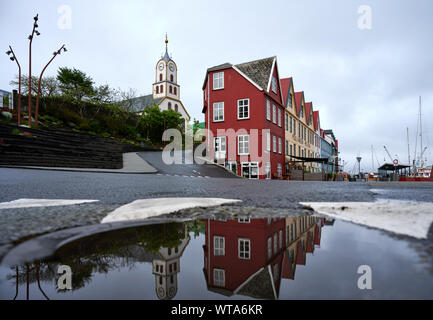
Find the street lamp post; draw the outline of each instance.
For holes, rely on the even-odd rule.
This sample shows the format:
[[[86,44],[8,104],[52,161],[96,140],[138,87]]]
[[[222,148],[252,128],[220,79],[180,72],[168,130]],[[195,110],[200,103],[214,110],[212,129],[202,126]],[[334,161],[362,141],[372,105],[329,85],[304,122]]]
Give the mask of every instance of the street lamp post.
[[[19,72],[19,83],[18,98],[17,121],[19,127],[21,123],[21,67],[17,59],[11,46],[9,46],[10,50],[6,52],[7,55],[11,55],[12,53],[12,57],[10,57],[10,60],[14,61],[17,63]]]
[[[38,26],[37,22],[38,20],[38,14],[34,17],[34,21],[32,33],[28,38],[29,40],[29,92],[28,90],[29,100],[28,104],[29,112],[28,110],[29,116],[29,126],[31,129],[31,116],[32,118],[31,109],[31,97],[32,99],[31,90],[31,83],[32,79],[31,70],[31,47],[33,38],[35,33],[38,37],[40,34],[36,29]]]
[[[38,116],[39,106],[39,102],[41,87],[41,81],[44,73],[46,69],[49,65],[54,59],[57,55],[60,55],[62,50],[65,52],[68,50],[65,47],[65,45],[62,45],[62,47],[53,53],[53,57],[51,58],[47,64],[43,69],[40,75],[38,83],[38,87],[36,103],[35,112],[35,121],[38,126]]]

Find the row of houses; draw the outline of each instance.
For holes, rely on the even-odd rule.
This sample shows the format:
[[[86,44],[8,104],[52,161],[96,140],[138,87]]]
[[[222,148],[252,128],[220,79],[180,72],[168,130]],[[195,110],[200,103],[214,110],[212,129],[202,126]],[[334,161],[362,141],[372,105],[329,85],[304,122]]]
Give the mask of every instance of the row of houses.
[[[222,218],[205,220],[203,254],[203,272],[208,290],[226,296],[241,295],[261,299],[279,299],[280,284],[283,279],[294,280],[297,265],[306,265],[307,253],[313,254],[316,247],[320,247],[322,227],[333,222],[326,219],[313,216],[299,216],[286,218],[271,218],[251,219],[247,217],[239,217],[235,219],[228,219]],[[190,241],[190,237],[184,224],[184,237],[179,245],[173,248],[160,248],[152,261],[152,272],[155,277],[155,294],[160,299],[173,299],[178,291],[178,276],[181,270],[181,258]]]
[[[235,65],[228,63],[208,68],[203,85],[203,110],[207,135],[207,150],[209,155],[239,176],[252,179],[266,179],[287,177],[300,170],[304,173],[338,172],[338,142],[332,130],[321,129],[319,112],[312,102],[307,101],[304,91],[296,91],[293,78],[280,78],[276,56]]]
[[[238,295],[252,297],[258,299],[278,299],[282,279],[295,280],[296,265],[306,265],[307,253],[313,254],[316,247],[320,247],[322,227],[329,222],[325,219],[312,216],[303,216],[301,217],[257,219],[242,218],[225,220],[224,219],[206,220],[206,228],[205,243],[203,247],[204,265],[203,271],[206,279],[208,290],[227,296]]]

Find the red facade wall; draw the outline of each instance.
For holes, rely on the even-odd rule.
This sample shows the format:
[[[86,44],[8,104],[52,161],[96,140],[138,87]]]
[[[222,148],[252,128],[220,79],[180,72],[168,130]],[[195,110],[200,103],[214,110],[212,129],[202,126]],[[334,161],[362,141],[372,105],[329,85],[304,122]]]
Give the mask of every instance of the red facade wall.
[[[209,251],[204,254],[209,258],[209,265],[205,265],[204,269],[208,274],[209,285],[213,286],[213,268],[225,269],[225,290],[233,291],[261,268],[268,265],[278,263],[280,271],[282,267],[281,263],[285,246],[285,219],[272,220],[269,225],[267,219],[251,219],[251,223],[240,223],[236,220],[221,221],[211,220],[206,220],[206,234],[205,247]],[[268,260],[268,253],[267,240],[269,236],[273,239],[274,232],[278,234],[281,229],[283,232],[283,249],[279,251]],[[250,240],[251,248],[251,255],[250,260],[238,259],[238,238],[246,238]],[[223,236],[225,239],[225,256],[214,256],[214,247],[213,236]]]
[[[258,158],[262,157],[266,146],[262,142],[262,129],[270,129],[271,136],[277,136],[277,148],[278,146],[278,137],[280,137],[282,142],[282,153],[273,153],[271,137],[271,150],[270,154],[271,170],[272,175],[277,173],[277,163],[281,163],[283,175],[284,174],[285,150],[284,115],[284,109],[282,105],[282,99],[280,95],[279,80],[277,81],[278,85],[277,94],[260,90],[233,68],[229,68],[208,73],[208,80],[204,89],[204,105],[206,129],[210,129],[215,136],[219,136],[216,130],[221,129],[227,130],[231,128],[236,131],[244,128],[249,134],[252,129],[258,129]],[[271,112],[273,103],[281,110],[281,127],[271,121],[266,120],[266,101],[268,98],[271,102]],[[246,98],[250,99],[250,110],[249,119],[242,120],[238,120],[237,107],[237,100]],[[224,122],[213,122],[213,102],[224,102]],[[213,73],[224,71],[224,89],[218,90],[213,90]],[[260,159],[251,155],[251,151],[252,147],[250,142],[250,156],[246,159],[237,155],[237,140],[236,143],[236,162],[247,162],[259,161],[259,166],[262,166]],[[265,178],[264,163],[263,167],[260,171],[260,179]],[[274,68],[274,75],[279,79],[277,68]],[[228,139],[226,148],[230,148]],[[238,174],[240,174],[240,166],[238,166]]]

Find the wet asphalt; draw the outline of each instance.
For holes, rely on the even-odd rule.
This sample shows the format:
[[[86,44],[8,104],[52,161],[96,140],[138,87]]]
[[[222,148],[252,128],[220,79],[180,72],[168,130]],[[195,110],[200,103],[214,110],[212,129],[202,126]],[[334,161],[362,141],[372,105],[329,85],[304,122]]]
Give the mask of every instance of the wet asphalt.
[[[97,203],[49,208],[29,208],[0,210],[0,257],[10,246],[12,241],[17,241],[26,237],[72,227],[98,223],[109,212],[120,206],[138,199],[165,197],[217,197],[243,200],[234,206],[248,207],[250,212],[257,208],[274,209],[287,215],[298,214],[303,211],[299,202],[323,201],[328,202],[365,201],[373,201],[377,199],[397,199],[433,202],[433,183],[403,183],[327,182],[283,181],[271,180],[250,180],[239,178],[218,167],[211,165],[165,165],[161,160],[161,155],[158,151],[139,154],[160,172],[156,174],[125,174],[69,172],[21,169],[0,168],[0,203],[23,198],[54,199],[83,199],[100,200]]]

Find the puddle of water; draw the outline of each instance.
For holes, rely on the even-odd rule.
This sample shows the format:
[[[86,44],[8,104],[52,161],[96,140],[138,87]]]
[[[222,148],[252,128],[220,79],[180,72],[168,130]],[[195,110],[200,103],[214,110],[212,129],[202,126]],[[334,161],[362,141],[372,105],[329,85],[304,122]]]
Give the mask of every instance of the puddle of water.
[[[364,228],[350,223],[312,216],[299,217],[254,219],[198,220],[181,223],[158,224],[107,232],[72,242],[60,248],[52,257],[22,265],[0,270],[0,299],[133,299],[350,299],[433,299],[433,275],[420,263],[418,254],[406,241],[395,239],[380,231]],[[358,267],[362,265],[369,265],[372,271],[372,290],[360,290],[357,285],[359,277]],[[59,290],[58,281],[61,276],[58,272],[60,265],[68,265],[72,271],[72,290]]]

